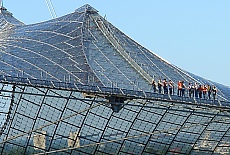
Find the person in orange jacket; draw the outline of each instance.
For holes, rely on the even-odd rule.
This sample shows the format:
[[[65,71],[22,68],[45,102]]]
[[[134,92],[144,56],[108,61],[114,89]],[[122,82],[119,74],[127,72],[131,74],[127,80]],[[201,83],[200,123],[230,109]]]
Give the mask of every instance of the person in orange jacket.
[[[200,100],[202,97],[202,85],[200,84],[198,88],[198,92]]]
[[[182,81],[179,80],[178,83],[178,89],[177,94],[178,96],[182,96]]]
[[[202,87],[203,97],[205,100],[207,92],[207,88],[206,85],[203,85]]]

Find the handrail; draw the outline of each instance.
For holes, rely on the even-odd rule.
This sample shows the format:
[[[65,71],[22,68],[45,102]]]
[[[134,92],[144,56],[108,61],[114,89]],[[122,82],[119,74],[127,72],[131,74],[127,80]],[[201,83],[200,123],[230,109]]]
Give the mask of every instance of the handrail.
[[[183,97],[175,95],[171,95],[169,96],[165,94],[161,94],[157,93],[140,91],[135,90],[131,90],[119,88],[115,88],[99,86],[95,86],[85,85],[78,83],[68,83],[51,81],[35,79],[24,78],[18,77],[14,77],[2,75],[0,75],[0,83],[12,84],[29,86],[36,87],[40,87],[57,89],[70,90],[82,92],[100,94],[109,95],[113,94],[116,95],[120,95],[129,98],[142,98],[154,100],[167,102],[171,102],[187,104],[192,104],[201,105],[212,106],[221,108],[230,109],[230,103],[229,101],[225,101],[204,99],[196,99],[187,97]]]

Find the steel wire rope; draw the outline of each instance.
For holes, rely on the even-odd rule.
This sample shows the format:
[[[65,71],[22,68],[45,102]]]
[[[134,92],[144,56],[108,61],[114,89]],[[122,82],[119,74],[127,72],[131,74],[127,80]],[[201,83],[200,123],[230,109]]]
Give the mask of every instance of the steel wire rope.
[[[2,75],[11,76],[10,74],[2,70],[0,70],[0,74]],[[1,61],[0,60],[0,62],[1,62]]]
[[[39,31],[44,32],[54,33],[55,34],[64,36],[69,38],[74,39],[77,37],[75,36],[71,36],[71,33],[78,30],[82,28],[83,22],[82,22],[78,20],[84,16],[82,15],[80,15],[77,19],[72,21],[73,20],[69,21],[63,20],[53,22],[49,22],[49,23],[53,23],[57,24],[62,23],[64,24],[65,22],[65,25],[63,25],[53,31],[43,30],[34,30],[34,32],[38,31],[39,33]],[[76,25],[73,27],[77,29],[74,29],[68,33],[64,32],[66,33],[62,33],[59,31],[65,27],[69,26],[71,24],[81,24],[81,26],[76,27]],[[81,35],[76,36],[78,37]],[[33,32],[32,30],[31,32]]]
[[[195,109],[195,110],[202,109],[204,110],[209,109],[214,109],[214,108],[218,110],[230,112],[230,108],[225,109],[227,108],[226,107],[220,108],[222,107],[218,108],[215,106],[207,106],[203,105],[205,106],[198,104],[193,104],[189,103],[191,104],[187,104],[183,105],[185,104],[180,103],[176,103],[172,101],[159,101],[162,102],[172,102],[174,103],[173,105],[176,106],[176,104],[178,104],[177,107],[182,108],[193,109],[189,107],[188,106],[188,105],[193,106],[195,106],[200,107]],[[166,107],[168,106],[162,103],[153,102],[155,103],[152,102],[154,101],[148,100],[149,102],[155,105],[164,106],[162,107]],[[172,104],[171,106],[172,108]],[[185,105],[186,105],[187,105],[186,107]],[[178,106],[179,105],[181,106]],[[223,110],[224,109],[226,110]]]
[[[138,48],[149,61],[160,71],[163,75],[169,79],[172,79],[170,77],[165,74],[167,73],[164,73],[164,71],[158,67],[158,65],[151,60],[144,52],[135,42],[134,45],[135,43]],[[150,51],[151,54],[154,54],[159,57],[160,60],[167,62],[167,61],[160,57],[154,53]],[[154,77],[156,77],[160,78],[160,76],[159,75],[155,75],[155,73],[153,78],[155,81]],[[140,46],[142,47],[141,44]],[[173,82],[175,85],[174,81]]]
[[[46,40],[40,40],[36,39],[38,40],[32,38],[20,37],[13,37],[13,36],[8,39],[5,39],[5,41],[9,41],[7,42],[18,40],[16,41],[20,40],[21,42],[26,41],[34,42],[42,45],[46,45],[55,49],[59,50],[69,56],[73,56],[71,55],[66,51],[56,46],[55,45],[55,44],[44,42],[47,41],[49,39],[54,38],[54,34],[53,36],[46,38]],[[16,47],[22,48],[24,49],[28,49],[26,48],[20,47],[22,46],[8,44],[8,46],[10,45]],[[34,32],[36,31],[32,31],[30,32]],[[52,31],[49,33],[53,33]],[[68,37],[68,38],[72,39],[69,37]],[[29,48],[28,50],[30,50]]]
[[[107,24],[103,24],[106,22],[106,19],[105,22],[102,19],[101,21],[102,17],[101,19],[100,17],[101,25],[97,22],[98,21],[94,19],[94,17],[91,17],[95,20],[94,21],[97,25],[98,27],[102,32],[108,40],[121,55],[137,72],[145,79],[150,83],[152,83],[152,77],[150,77],[150,75],[134,60],[130,56],[126,51],[125,48],[124,49],[122,45],[121,47],[120,41],[115,35],[111,34],[110,29],[109,31],[106,25]]]
[[[177,68],[173,66],[175,65],[173,65],[166,60],[161,57],[155,53],[151,51],[150,52],[150,53],[155,55],[156,56],[161,60],[165,62],[167,64],[172,68]],[[143,53],[145,52],[141,49],[140,49],[139,45],[138,47],[142,52],[154,65],[166,76],[170,79],[162,70],[162,69],[159,68],[156,64],[151,61],[149,57],[145,54]],[[181,73],[177,71],[180,76],[183,77],[187,82],[187,80]],[[181,71],[181,72],[185,74],[185,73]],[[174,83],[174,80],[173,83],[175,84],[177,83]],[[194,77],[189,77],[192,78]]]
[[[52,122],[50,123],[48,123],[35,129],[29,131],[21,134],[19,134],[15,136],[14,136],[2,141],[1,143],[0,141],[0,144],[2,144],[6,142],[17,138],[25,135],[29,133],[36,132],[34,131],[40,130],[44,128],[57,123],[70,118],[77,115],[85,112],[92,109],[102,105],[105,103],[101,102],[103,103],[100,103],[96,105],[90,107],[82,110],[73,114],[72,114],[68,116]],[[95,101],[95,97],[94,100],[92,101]]]
[[[150,59],[143,51],[136,43],[133,43],[137,45],[135,46],[138,46],[139,50],[143,52],[141,53],[143,53],[146,58],[147,56],[148,61],[149,59],[151,63],[155,65],[162,73],[162,74],[166,76],[170,79],[162,70],[162,69],[159,68],[156,64],[151,61]],[[169,64],[169,65],[170,67],[170,64],[173,69],[173,65],[172,65],[168,62],[159,56],[152,52],[149,53],[152,53],[159,57],[159,60],[160,58],[163,62],[164,61]],[[178,72],[186,81],[188,81],[183,75]],[[173,82],[174,84],[176,83],[174,82]],[[128,36],[128,38],[129,38],[129,37]],[[126,40],[125,39],[125,41],[126,41]],[[118,40],[118,42],[119,42],[119,41]],[[155,75],[154,74],[154,76],[155,76]]]
[[[127,140],[141,137],[157,134],[167,133],[171,131],[175,131],[176,130],[189,128],[198,126],[202,125],[206,125],[212,123],[216,123],[214,122],[218,123],[219,121],[228,119],[229,121],[229,118],[225,118],[227,119],[221,119],[214,121],[210,121],[212,122],[208,121],[203,123],[199,123],[191,125],[185,126],[183,128],[183,126],[175,128],[173,128],[166,130],[157,131],[145,133],[137,135],[131,136],[126,137],[112,140],[104,142],[93,143],[84,145],[79,147],[73,147],[62,149],[47,152],[37,153],[33,155],[38,155],[54,153],[60,152],[82,148],[86,147],[99,145],[104,144],[115,142],[123,140]],[[157,135],[156,137],[158,137]]]
[[[54,17],[53,14],[47,0],[45,0],[46,3],[49,11],[53,20]]]
[[[159,69],[160,72],[163,72],[161,73],[168,77],[162,70],[163,69],[161,69],[154,63],[152,62],[154,61],[150,60],[150,58],[146,55],[142,49],[140,49],[140,45],[142,48],[143,46],[136,43],[136,42],[132,43],[135,44],[137,47],[149,61],[158,69]],[[159,56],[154,53],[150,51],[150,53],[155,55],[164,61],[168,63],[168,62]],[[123,40],[129,44],[129,41],[132,40],[128,35],[128,39],[125,39]],[[155,76],[156,77],[158,76],[154,74],[153,80]],[[118,41],[119,43],[119,39],[117,39]],[[124,36],[122,35],[121,35],[122,37]],[[126,34],[125,36],[127,36]],[[116,36],[115,38],[117,38]],[[160,77],[159,75],[158,77]]]
[[[87,17],[85,12],[82,16],[82,21],[86,21],[81,23],[83,23],[81,28],[80,31],[81,32],[80,37],[81,35],[80,41],[81,49],[87,64],[88,64],[88,65],[90,69],[90,70],[94,75],[102,84],[103,85],[104,85],[101,80],[100,78],[96,73],[90,64],[85,50],[84,47],[85,49],[84,43],[84,39],[88,38],[84,36],[88,35],[84,33],[85,31],[83,30],[88,30],[89,32],[89,28],[87,27],[87,23],[89,20],[89,19],[87,20]],[[89,80],[88,83],[89,85]],[[86,24],[84,24],[85,22]]]
[[[96,40],[96,38],[93,34],[90,29],[87,29],[87,30],[97,43],[98,42],[99,42],[97,38]],[[92,42],[94,42],[93,40]]]
[[[4,122],[3,123],[2,121],[3,125],[0,124],[1,125],[0,128],[0,136],[1,136],[4,130],[5,127],[6,129],[6,125],[7,126],[10,119],[10,117],[8,117],[10,114],[13,108],[13,103],[15,96],[15,92],[14,94],[16,86],[14,85],[13,84],[12,89],[11,98],[9,106],[8,111],[6,114],[4,111],[3,115],[4,113],[6,118]],[[4,84],[2,88],[1,91],[2,90],[4,86]],[[1,92],[0,90],[0,95],[1,93]],[[1,111],[0,114],[1,116]],[[7,85],[6,87],[8,87]]]
[[[110,63],[110,64],[114,66],[118,71],[119,72],[122,74],[129,80],[118,68],[114,65],[115,64],[111,62],[108,58],[99,48],[94,42],[93,40],[92,42],[94,45],[100,52]],[[113,86],[113,81],[112,81],[103,73],[100,74],[103,75]],[[95,41],[99,42],[98,41],[91,31],[90,30],[89,28],[88,31],[95,40]],[[95,63],[103,70],[101,71],[105,71],[105,70],[94,58]],[[105,85],[102,81],[100,81],[104,84],[102,85]]]
[[[98,72],[100,72],[100,75],[104,76],[105,79],[112,84],[113,83],[104,73],[105,70],[104,69],[94,58],[94,62],[102,69]],[[106,85],[106,83],[101,80],[103,79],[99,78],[101,82],[105,87]],[[95,72],[95,74],[96,74],[96,73]]]
[[[186,82],[189,82],[188,79],[186,78],[186,73],[184,73],[183,70],[177,67],[172,64],[170,64],[172,68],[176,69],[176,71],[180,76],[186,80]],[[194,80],[197,81],[196,79],[191,76],[187,75],[188,77]],[[180,71],[180,72],[179,72]],[[183,74],[182,73],[183,73]],[[184,75],[183,75],[184,74]]]
[[[51,16],[53,19],[57,17],[56,13],[52,4],[51,0],[45,0],[46,3],[49,11],[51,15]]]
[[[65,68],[51,59],[42,55],[42,54],[37,53],[34,51],[24,48],[20,46],[8,45],[10,46],[17,47],[21,49],[23,49],[27,51],[29,51],[46,59],[50,62],[51,62],[55,65],[56,65],[68,73],[74,77],[79,80],[78,82],[82,83],[80,82],[81,79],[80,78],[69,71]],[[22,61],[27,63],[39,69],[39,70],[43,70],[38,66],[35,65],[37,64],[33,64],[22,58],[12,54],[5,52],[4,53],[8,55],[9,55],[18,59],[21,59]],[[47,73],[49,72],[44,70],[44,72],[49,74],[52,77],[59,81],[62,81],[58,79],[51,74]],[[50,45],[52,44],[47,44],[48,45],[63,52],[64,51],[60,49],[55,47],[56,46]],[[42,43],[46,44],[46,43],[37,41],[38,40],[32,40],[32,41],[38,42],[42,44]],[[24,40],[22,39],[26,40],[30,40],[31,39],[22,38],[24,39],[20,38],[20,39]]]
[[[230,126],[221,138],[213,150],[215,151],[213,152],[217,151],[218,147],[220,147],[221,145],[225,145],[220,143],[223,141],[225,135],[226,136],[230,130]],[[228,146],[229,147],[230,147],[229,143]]]
[[[63,33],[52,31],[45,30],[41,30],[37,29],[39,30],[25,30],[25,33],[34,33],[38,32],[39,33],[51,33],[53,36],[52,36],[48,38],[46,38],[46,40],[53,37],[54,35],[63,36],[71,39],[74,39],[75,37],[70,36]],[[66,23],[66,25],[70,24],[70,22],[66,21],[62,21],[62,23]],[[50,24],[56,23],[58,22],[50,22]],[[80,24],[82,23],[76,21],[76,22],[73,23],[80,23]],[[35,37],[39,35],[34,35]],[[56,30],[58,30],[57,28]]]
[[[138,66],[140,70],[137,70],[137,69],[129,59],[128,61],[128,57],[125,57],[126,53],[128,55],[122,47],[116,40],[111,33],[107,30],[105,30],[105,26],[102,20],[102,28],[100,25],[95,18],[96,17],[90,16],[91,18],[95,23],[99,29],[107,39],[110,43],[121,55],[136,71],[148,81],[151,83],[152,81],[147,80],[150,79],[144,75],[142,71],[141,73],[141,69],[145,72],[130,56],[130,58],[133,62],[137,64],[137,68]],[[135,83],[128,78],[127,77],[124,73],[119,70],[114,64],[114,63],[111,62],[111,60],[110,60],[103,54],[105,53],[101,53],[109,60],[108,61],[116,67],[114,68],[117,68],[119,72],[121,72],[128,80],[129,81],[135,85],[133,86],[135,86],[141,90],[142,90],[142,89],[138,87]],[[120,48],[122,48],[125,54],[124,56],[122,53],[118,48],[120,45]],[[115,43],[110,40],[111,36],[115,41]],[[101,52],[101,50],[94,44],[100,51]],[[147,74],[146,72],[147,76],[150,76]],[[116,46],[115,44],[116,42]]]
[[[98,49],[100,48],[93,42],[94,45],[100,52],[110,63],[110,64],[116,68],[114,69],[118,69],[116,70],[121,73],[130,83],[132,83],[134,82],[130,80],[118,67],[105,55],[101,50],[102,49]],[[102,69],[106,70],[101,66],[101,65],[100,65]],[[138,87],[135,83],[134,86]],[[113,82],[110,80],[109,80],[109,81]]]
[[[168,109],[168,111],[184,112],[187,112],[197,114],[211,115],[218,116],[229,117],[230,119],[230,114],[228,115],[218,114],[214,114],[205,112],[193,111],[186,110],[174,109]],[[164,106],[165,108],[157,107],[155,107],[143,105],[127,104],[123,104],[123,106],[133,106],[138,107],[151,108],[155,109],[166,110],[166,107],[165,106],[167,105],[158,105],[160,106]],[[181,108],[193,110],[207,110],[207,108],[191,108],[182,106],[178,106],[176,107]],[[229,111],[225,110],[220,110],[218,111],[230,113]],[[168,106],[171,107],[173,107],[173,105]]]
[[[128,102],[125,104],[120,104],[124,107],[125,106],[129,106],[145,108],[151,108],[155,109],[166,110],[165,108],[176,106],[177,107],[177,109],[173,109],[169,108],[168,111],[185,112],[187,112],[197,114],[211,115],[218,116],[229,117],[230,119],[230,114],[228,115],[209,113],[200,111],[201,112],[197,111],[188,111],[191,110],[208,110],[213,109],[213,107],[207,108],[195,108],[183,106],[182,105],[178,106],[174,104],[172,105],[167,105],[159,103],[154,102],[154,105],[157,105],[162,107],[157,107],[149,106],[146,104],[141,103],[140,101],[137,101],[135,102],[143,105],[128,104]],[[221,112],[225,112],[230,113],[230,110],[218,109],[217,110]],[[189,110],[184,110],[178,109],[179,108],[187,109]],[[152,103],[150,101],[150,100],[145,101],[148,102]],[[199,106],[201,105],[197,105],[196,103],[196,106],[200,107]],[[195,106],[195,105],[191,105],[194,106]],[[129,102],[131,102],[130,100]],[[112,102],[111,104],[113,104]]]
[[[66,37],[73,38],[71,39],[76,38],[69,35],[68,34],[70,33],[65,34],[53,31],[49,31],[37,30],[24,30],[27,32],[45,32],[54,33],[58,35],[59,34]],[[66,26],[68,24],[73,23],[71,22],[78,23],[82,24],[84,22],[80,22],[79,19],[83,17],[83,15],[80,15],[76,20],[72,21],[67,21],[63,20],[52,22],[48,22],[51,24],[55,24],[59,22],[66,22],[67,24],[63,26]],[[58,30],[62,28],[62,27],[59,28],[55,30]],[[61,52],[66,52],[64,53],[69,54],[67,52],[63,51]],[[80,27],[78,27],[78,29],[82,28],[82,26]],[[74,29],[73,31],[75,31]],[[51,36],[50,38],[52,38]],[[34,41],[36,41],[35,39]]]
[[[26,39],[26,38],[15,38],[15,39]],[[34,40],[35,41],[39,42],[39,43],[44,43],[45,44],[44,42],[39,42],[40,41]],[[62,51],[60,48],[59,50],[61,50],[62,52],[66,53],[67,55],[68,53],[66,53],[65,51]],[[42,69],[37,66],[35,66],[36,67],[40,70]],[[23,48],[19,46],[14,46],[15,47]],[[75,77],[75,75],[72,74],[72,73],[70,73],[73,76]],[[34,64],[31,64],[32,66],[34,66]],[[62,69],[66,70],[60,66]],[[63,33],[62,35],[66,36]],[[49,43],[48,45],[52,46]],[[26,61],[21,58],[23,61]],[[52,77],[56,78],[55,77],[51,75]],[[35,54],[39,54],[35,52]],[[79,79],[78,77],[75,78]],[[25,50],[28,50],[28,49],[25,49]],[[50,59],[47,58],[50,61]],[[57,64],[53,62],[54,64]],[[43,71],[47,73],[46,71]],[[80,16],[79,18],[82,17]],[[68,37],[70,37],[69,35]],[[29,38],[28,40],[30,40]],[[56,47],[54,47],[55,49]],[[29,50],[30,52],[31,50]],[[32,51],[33,53],[34,51]],[[13,45],[10,45],[13,46]],[[44,56],[41,56],[44,57]],[[31,31],[32,32],[32,31]],[[57,48],[58,49],[58,48]],[[46,57],[45,58],[46,58]],[[18,68],[17,68],[18,69]],[[48,73],[49,74],[49,73]],[[58,79],[57,79],[58,80]]]
[[[30,62],[20,57],[18,57],[12,54],[4,52],[5,54],[11,56],[11,57],[15,57],[15,58],[23,61],[23,62],[28,64],[38,69],[39,70],[49,74],[50,76],[59,81],[61,81],[55,77],[54,76],[50,74],[46,71],[40,68],[34,64],[33,64]],[[22,75],[20,76],[23,77],[24,77],[24,74],[29,76],[34,79],[35,79],[34,75],[28,73],[24,70],[20,69],[22,68],[17,68],[16,64],[15,66],[11,64],[9,64],[9,63],[2,60],[0,60],[0,62],[1,62],[7,65],[8,66],[9,66],[16,69],[16,71],[18,71],[17,75],[18,73],[18,77],[19,76],[20,71]]]
[[[20,73],[25,74],[32,78],[36,78],[34,76],[26,72],[25,73],[23,69],[22,71],[19,67],[18,69],[17,67],[2,60],[0,60],[1,63],[2,61],[2,63],[15,69],[17,70],[16,71],[22,72]],[[8,74],[6,75],[11,76],[11,74],[9,74],[5,71],[0,71],[3,73]],[[15,70],[8,70],[11,71],[15,71]],[[7,53],[6,52],[6,54],[7,54]],[[9,54],[8,53],[8,55],[9,55]],[[18,59],[19,59],[19,58],[18,57]]]
[[[57,17],[56,12],[53,5],[51,0],[48,0],[50,4],[52,10],[55,17],[56,18]]]

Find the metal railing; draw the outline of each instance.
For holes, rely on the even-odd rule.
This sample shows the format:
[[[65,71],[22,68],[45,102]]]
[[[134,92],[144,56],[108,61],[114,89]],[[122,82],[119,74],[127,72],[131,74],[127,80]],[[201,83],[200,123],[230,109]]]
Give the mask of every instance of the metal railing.
[[[12,84],[29,86],[38,87],[42,87],[55,89],[59,89],[70,90],[88,93],[93,93],[103,95],[115,95],[122,96],[133,99],[135,98],[138,99],[149,99],[159,101],[168,102],[172,102],[185,104],[189,104],[204,105],[213,106],[221,108],[223,107],[228,108],[229,108],[230,111],[230,102],[228,101],[212,100],[206,99],[194,98],[184,97],[176,95],[160,94],[158,93],[135,90],[132,90],[120,88],[114,88],[101,86],[87,85],[82,84],[78,83],[67,83],[63,82],[51,81],[36,79],[25,78],[0,75],[0,83],[5,83]]]

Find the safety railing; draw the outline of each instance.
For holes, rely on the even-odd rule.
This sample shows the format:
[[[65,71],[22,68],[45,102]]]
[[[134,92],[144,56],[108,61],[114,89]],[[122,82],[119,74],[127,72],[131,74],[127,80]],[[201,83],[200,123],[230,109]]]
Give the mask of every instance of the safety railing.
[[[142,91],[136,90],[132,90],[120,88],[115,88],[100,86],[90,85],[86,85],[78,83],[70,83],[51,81],[36,79],[25,78],[0,75],[0,83],[5,83],[23,85],[37,87],[42,87],[56,89],[72,90],[82,92],[99,94],[104,95],[116,95],[123,96],[129,98],[152,99],[152,100],[169,102],[173,102],[189,104],[190,103],[199,105],[200,104],[204,104],[212,106],[225,107],[230,107],[230,102],[226,101],[215,100],[207,99],[193,98],[185,97],[174,95],[162,94],[151,92]]]

